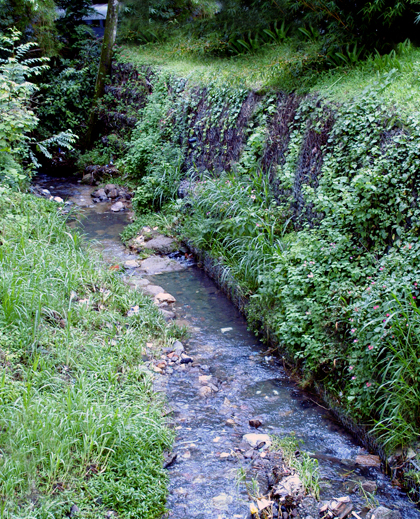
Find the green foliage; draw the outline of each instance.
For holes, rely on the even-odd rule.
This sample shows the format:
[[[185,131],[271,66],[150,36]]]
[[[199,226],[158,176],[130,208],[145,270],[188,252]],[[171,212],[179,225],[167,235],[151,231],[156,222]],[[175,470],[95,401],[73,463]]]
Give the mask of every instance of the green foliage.
[[[147,342],[166,344],[169,330],[151,301],[139,292],[129,290],[100,260],[94,252],[86,249],[79,234],[69,229],[54,203],[2,189],[0,201],[1,240],[0,257],[0,362],[2,369],[0,380],[0,443],[2,454],[0,461],[0,493],[2,517],[25,518],[68,517],[72,504],[77,503],[81,515],[99,519],[110,510],[126,518],[159,518],[164,511],[166,488],[166,475],[162,468],[162,451],[170,446],[173,435],[163,424],[162,403],[153,390],[152,376],[142,363],[141,356]],[[136,304],[140,308],[137,314],[127,318],[127,311]]]
[[[37,106],[37,114],[40,120],[38,131],[40,138],[47,138],[64,127],[79,135],[84,133],[87,123],[89,111],[91,107],[98,62],[100,53],[100,46],[93,33],[84,26],[72,26],[72,43],[66,48],[66,52],[70,57],[55,60],[54,66],[43,73],[35,99]]]
[[[48,146],[59,145],[70,149],[75,138],[71,131],[61,133],[41,142],[37,141],[29,135],[37,127],[38,119],[32,110],[30,104],[30,98],[38,88],[27,79],[34,75],[40,75],[47,67],[45,58],[26,58],[27,52],[35,46],[33,42],[17,45],[21,34],[15,30],[11,30],[9,36],[0,36],[1,50],[9,57],[0,60],[0,113],[1,117],[0,130],[0,148],[1,152],[0,165],[0,182],[15,186],[19,185],[26,177],[24,173],[24,166],[28,166],[29,160],[33,163],[26,171],[30,171],[31,167],[39,165],[35,155],[35,148],[48,157]]]
[[[28,39],[35,40],[43,55],[52,56],[56,56],[62,47],[55,25],[56,11],[54,0],[0,0],[0,33],[6,32],[12,27],[19,31],[21,35],[25,35],[25,43]]]
[[[326,106],[318,99],[308,98],[301,104],[290,126],[290,140],[284,163],[278,169],[276,177],[277,189],[281,196],[275,201],[266,173],[258,167],[266,136],[263,124],[249,133],[248,142],[234,173],[214,178],[206,177],[196,184],[193,195],[186,203],[181,231],[198,247],[209,251],[227,265],[251,301],[247,309],[248,319],[253,326],[268,330],[271,338],[297,362],[307,380],[320,379],[338,404],[347,408],[355,416],[376,425],[375,430],[383,443],[390,448],[400,443],[407,444],[417,437],[420,395],[416,355],[418,351],[418,313],[412,299],[417,296],[417,238],[419,233],[420,215],[416,198],[419,191],[420,141],[418,113],[408,115],[395,109],[390,111],[381,94],[395,79],[397,71],[391,71],[355,98],[336,107]],[[315,184],[300,171],[300,159],[308,132],[322,133],[328,112],[334,117],[334,124],[322,152],[322,165]],[[299,214],[294,213],[292,194],[298,181],[304,202]],[[390,333],[381,323],[387,313],[396,317]]]
[[[118,164],[130,178],[140,179],[140,184],[133,199],[133,206],[139,212],[146,211],[154,207],[159,207],[167,198],[171,198],[176,194],[182,175],[181,170],[182,156],[181,147],[173,142],[173,122],[171,109],[171,100],[166,82],[170,79],[162,75],[155,83],[147,105],[141,112],[140,119],[132,133],[128,151]]]
[[[307,453],[300,450],[300,445],[303,443],[302,440],[297,439],[295,435],[291,434],[292,435],[281,438],[277,436],[272,436],[272,445],[271,449],[277,451],[277,450],[281,451],[288,466],[289,466],[295,470],[301,479],[305,492],[312,494],[317,499],[319,499],[320,492],[320,488],[319,484],[320,476],[318,464],[318,460],[310,457]]]

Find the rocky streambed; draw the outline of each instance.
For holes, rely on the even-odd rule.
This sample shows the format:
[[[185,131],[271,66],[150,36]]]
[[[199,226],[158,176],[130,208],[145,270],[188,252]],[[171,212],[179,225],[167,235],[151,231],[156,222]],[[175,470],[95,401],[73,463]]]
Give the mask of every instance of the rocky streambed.
[[[251,334],[243,317],[206,274],[194,264],[194,259],[184,252],[180,253],[171,239],[158,235],[156,229],[144,228],[127,250],[119,240],[119,234],[130,220],[129,199],[125,190],[115,196],[95,197],[95,188],[62,179],[39,177],[37,190],[49,189],[43,196],[59,197],[63,212],[73,203],[86,215],[81,224],[88,238],[95,240],[107,261],[117,265],[126,282],[133,288],[152,297],[166,319],[187,328],[190,334],[184,344],[177,341],[156,356],[151,351],[144,361],[155,375],[155,388],[166,393],[168,422],[177,434],[173,452],[168,453],[165,462],[170,480],[167,517],[175,519],[290,518],[318,519],[328,517],[381,519],[420,518],[419,510],[395,484],[381,472],[379,459],[362,448],[311,395],[301,391],[289,377],[278,359]],[[123,206],[115,212],[118,201]],[[144,259],[144,252],[152,253]],[[136,312],[135,305],[129,312]]]

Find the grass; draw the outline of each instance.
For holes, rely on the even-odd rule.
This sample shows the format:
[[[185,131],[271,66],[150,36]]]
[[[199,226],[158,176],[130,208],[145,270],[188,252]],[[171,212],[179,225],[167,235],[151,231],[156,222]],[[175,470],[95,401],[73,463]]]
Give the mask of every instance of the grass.
[[[256,52],[229,58],[219,58],[200,54],[194,51],[193,42],[189,42],[176,34],[164,43],[143,45],[121,45],[118,52],[119,60],[140,66],[145,65],[155,67],[198,84],[218,83],[236,87],[244,87],[255,91],[280,90],[313,94],[329,100],[341,102],[352,98],[367,86],[377,81],[382,82],[383,75],[395,67],[399,71],[391,86],[385,90],[384,97],[391,104],[397,104],[404,107],[409,111],[417,109],[416,101],[420,93],[420,49],[410,48],[386,63],[371,58],[359,62],[354,66],[345,66],[324,71],[309,70],[304,68],[305,63],[318,59],[318,44],[300,42],[289,39],[280,44],[269,46],[264,46]]]
[[[0,518],[60,518],[68,516],[73,505],[77,506],[82,516],[88,518],[103,518],[110,509],[123,518],[157,518],[165,511],[166,475],[162,468],[162,451],[171,446],[172,434],[166,427],[162,415],[162,400],[153,392],[152,376],[141,360],[146,348],[157,351],[161,345],[171,340],[171,333],[151,301],[139,293],[130,290],[110,271],[106,269],[92,251],[83,246],[80,235],[68,229],[55,204],[26,195],[2,190],[0,201],[0,364]],[[137,314],[127,318],[127,311],[136,304],[140,308]]]
[[[320,488],[319,484],[320,476],[318,464],[318,460],[311,458],[307,453],[299,451],[299,446],[301,442],[293,435],[292,435],[281,438],[277,436],[271,436],[272,444],[271,449],[275,451],[281,451],[285,460],[286,464],[295,470],[302,482],[305,492],[309,493],[318,500],[320,496]]]

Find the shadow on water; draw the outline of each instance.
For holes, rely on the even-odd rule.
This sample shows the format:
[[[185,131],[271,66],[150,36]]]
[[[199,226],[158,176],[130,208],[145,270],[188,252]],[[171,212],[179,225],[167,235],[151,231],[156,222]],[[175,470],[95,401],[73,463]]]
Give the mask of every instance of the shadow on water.
[[[257,431],[282,437],[294,433],[302,442],[302,449],[314,453],[319,462],[321,477],[321,500],[350,494],[357,510],[362,510],[364,503],[359,493],[351,492],[357,481],[374,480],[378,487],[376,498],[382,505],[400,510],[405,519],[420,518],[420,513],[403,492],[392,486],[388,477],[375,467],[361,467],[355,463],[356,455],[367,454],[349,433],[339,426],[328,411],[316,404],[310,395],[300,390],[288,376],[277,359],[264,356],[265,347],[248,331],[245,319],[203,271],[194,266],[182,271],[161,274],[149,279],[176,297],[175,312],[180,322],[187,322],[192,330],[185,349],[195,359],[192,368],[183,365],[169,376],[158,376],[161,386],[165,389],[177,435],[174,451],[177,455],[176,461],[168,468],[170,479],[170,491],[168,499],[169,517],[175,519],[225,519],[249,517],[249,503],[244,489],[237,485],[238,470],[255,462],[240,455],[237,450],[244,434],[254,432],[247,421],[257,415],[264,424]],[[128,222],[127,213],[111,213],[109,204],[93,204],[90,197],[91,187],[76,185],[70,181],[40,177],[35,181],[78,206],[86,217],[82,221],[82,228],[88,238],[97,240],[107,261],[122,261],[134,257],[127,254],[119,239],[119,234]],[[199,395],[199,375],[211,375],[217,381],[219,390],[206,399]]]

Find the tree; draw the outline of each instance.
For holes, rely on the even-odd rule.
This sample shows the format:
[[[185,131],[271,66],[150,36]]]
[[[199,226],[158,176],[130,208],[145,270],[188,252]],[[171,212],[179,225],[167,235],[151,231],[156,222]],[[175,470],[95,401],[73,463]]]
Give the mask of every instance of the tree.
[[[102,46],[100,61],[95,86],[95,90],[92,109],[90,117],[86,139],[86,144],[90,145],[94,133],[97,121],[97,108],[98,100],[104,96],[106,77],[110,75],[111,69],[113,47],[115,42],[118,18],[118,0],[108,0],[108,4],[107,15],[105,25],[105,31]]]

